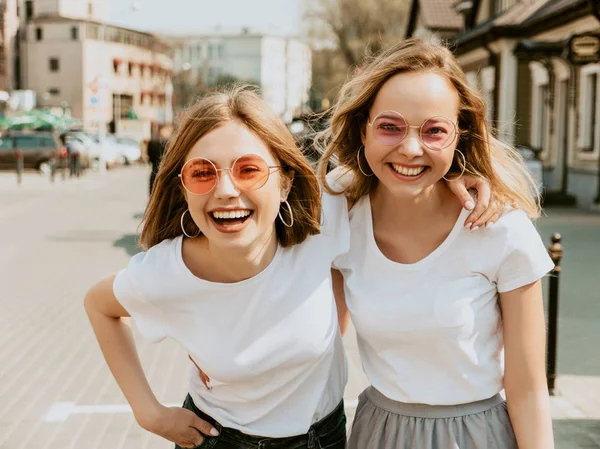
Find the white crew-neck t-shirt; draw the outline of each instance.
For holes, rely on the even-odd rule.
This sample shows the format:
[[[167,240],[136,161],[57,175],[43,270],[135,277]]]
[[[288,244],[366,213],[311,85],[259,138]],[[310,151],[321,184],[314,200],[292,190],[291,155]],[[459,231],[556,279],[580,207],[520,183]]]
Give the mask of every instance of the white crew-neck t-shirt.
[[[271,437],[283,437],[306,433],[312,424],[332,412],[342,399],[347,377],[346,363],[332,290],[330,271],[333,259],[347,250],[349,245],[349,227],[346,197],[324,195],[321,234],[308,237],[303,243],[287,248],[279,247],[269,266],[256,276],[240,282],[227,284],[206,281],[193,275],[182,261],[182,237],[165,241],[133,257],[127,268],[117,275],[113,287],[116,298],[130,314],[134,323],[143,336],[154,342],[169,337],[180,343],[190,354],[211,380],[209,390],[204,386],[196,369],[190,361],[189,392],[196,406],[223,425],[250,434]]]
[[[472,231],[464,230],[463,223],[469,212],[463,209],[446,240],[427,257],[413,264],[399,264],[385,257],[378,247],[374,238],[370,199],[366,195],[350,210],[351,241],[350,250],[334,262],[344,275],[346,299],[357,334],[358,345],[365,373],[372,385],[387,397],[400,402],[439,405],[464,404],[489,398],[503,390],[503,339],[498,293],[510,291],[539,280],[554,266],[533,224],[522,211],[507,211],[491,228]]]

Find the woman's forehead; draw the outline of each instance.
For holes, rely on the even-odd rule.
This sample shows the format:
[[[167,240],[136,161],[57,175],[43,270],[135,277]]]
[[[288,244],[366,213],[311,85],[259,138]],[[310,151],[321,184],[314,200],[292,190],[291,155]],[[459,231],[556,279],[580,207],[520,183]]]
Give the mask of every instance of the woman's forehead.
[[[410,72],[396,75],[385,82],[378,92],[370,112],[371,121],[377,115],[385,111],[395,111],[400,113],[410,122],[420,122],[432,116],[443,116],[454,119],[458,116],[460,101],[458,92],[447,78],[433,72],[417,73]]]
[[[241,123],[234,120],[223,124],[212,130],[200,138],[191,148],[186,157],[186,161],[195,157],[202,157],[210,160],[220,165],[226,166],[232,163],[241,156],[247,154],[256,154],[262,156],[268,163],[273,163],[274,159],[266,143],[247,127]]]

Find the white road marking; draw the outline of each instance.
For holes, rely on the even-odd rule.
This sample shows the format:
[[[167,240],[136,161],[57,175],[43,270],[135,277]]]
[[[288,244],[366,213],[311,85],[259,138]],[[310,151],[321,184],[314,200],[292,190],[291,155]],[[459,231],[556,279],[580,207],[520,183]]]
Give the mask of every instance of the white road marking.
[[[105,414],[128,413],[132,413],[130,406],[127,404],[111,404],[89,405],[78,405],[73,402],[58,402],[53,404],[46,413],[44,417],[44,422],[65,422],[71,415],[84,414]],[[170,407],[181,406],[181,404],[164,404]]]

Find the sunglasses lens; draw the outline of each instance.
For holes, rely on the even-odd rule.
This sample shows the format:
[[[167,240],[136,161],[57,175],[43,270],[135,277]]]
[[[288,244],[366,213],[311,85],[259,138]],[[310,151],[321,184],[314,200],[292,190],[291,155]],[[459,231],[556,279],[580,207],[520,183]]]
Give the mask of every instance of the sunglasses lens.
[[[424,144],[431,149],[440,150],[448,147],[454,142],[456,135],[456,131],[455,127],[451,121],[444,117],[432,117],[425,122],[421,128],[421,138]]]
[[[374,121],[372,127],[374,136],[377,140],[385,145],[393,145],[399,143],[406,135],[408,130],[407,123],[401,115],[392,111],[387,111],[377,116]]]
[[[211,191],[217,182],[217,172],[215,167],[209,160],[202,158],[195,158],[188,161],[184,166],[182,172],[182,181],[185,188],[193,194],[205,194]]]
[[[245,155],[236,160],[232,168],[232,175],[238,187],[242,190],[255,190],[260,188],[267,182],[269,175],[269,168],[267,162],[261,157],[257,155]]]

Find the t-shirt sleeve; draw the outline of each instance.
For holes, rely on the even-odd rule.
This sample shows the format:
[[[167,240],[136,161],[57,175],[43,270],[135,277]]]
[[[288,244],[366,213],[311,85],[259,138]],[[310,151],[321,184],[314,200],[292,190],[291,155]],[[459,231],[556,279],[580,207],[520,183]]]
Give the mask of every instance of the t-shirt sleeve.
[[[505,224],[506,228],[504,252],[497,273],[497,290],[501,293],[508,292],[532,283],[542,278],[555,267],[536,228],[523,211],[511,211],[505,218]]]
[[[156,303],[149,298],[144,296],[141,292],[140,286],[142,286],[145,279],[149,279],[153,274],[145,260],[146,253],[139,253],[132,258],[127,268],[118,273],[113,283],[113,291],[116,298],[127,311],[130,315],[135,326],[143,337],[152,342],[159,342],[167,336],[168,325],[165,315]]]
[[[350,228],[348,214],[347,200],[344,194],[336,195],[331,195],[324,193],[322,197],[322,216],[321,233],[331,238],[333,251],[332,260],[347,252],[350,244]]]

